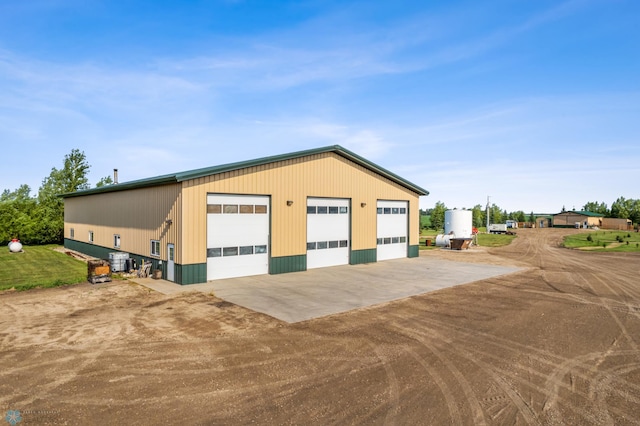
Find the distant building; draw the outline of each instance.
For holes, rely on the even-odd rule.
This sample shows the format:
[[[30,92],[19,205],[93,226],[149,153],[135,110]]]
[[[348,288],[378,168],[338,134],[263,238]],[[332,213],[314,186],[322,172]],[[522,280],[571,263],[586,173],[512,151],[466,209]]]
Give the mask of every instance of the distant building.
[[[552,226],[552,219],[553,215],[551,214],[535,213],[537,214],[534,214],[535,221],[534,223],[534,227],[539,228],[547,228]]]
[[[601,228],[604,215],[602,214],[586,211],[567,211],[553,215],[553,227],[590,228],[596,226]]]
[[[619,230],[632,230],[633,228],[632,222],[630,219],[614,218],[603,218],[600,228],[604,229]]]

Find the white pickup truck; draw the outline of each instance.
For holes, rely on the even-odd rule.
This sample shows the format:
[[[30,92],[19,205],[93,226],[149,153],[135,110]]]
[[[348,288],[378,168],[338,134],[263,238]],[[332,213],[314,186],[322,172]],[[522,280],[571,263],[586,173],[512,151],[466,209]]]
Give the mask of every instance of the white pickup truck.
[[[489,233],[500,234],[507,233],[507,224],[490,224],[488,230]]]

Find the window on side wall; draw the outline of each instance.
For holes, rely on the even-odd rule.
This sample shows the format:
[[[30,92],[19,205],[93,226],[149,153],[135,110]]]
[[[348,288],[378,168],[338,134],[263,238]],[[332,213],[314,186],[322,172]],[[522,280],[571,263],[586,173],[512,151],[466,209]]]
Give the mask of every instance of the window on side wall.
[[[88,238],[89,242],[93,243],[94,241],[94,233],[93,231],[89,231],[88,236]]]
[[[118,234],[114,234],[114,248],[120,248],[120,235]]]
[[[74,228],[70,228],[70,238],[73,238],[71,239],[75,238],[75,235]]]
[[[151,256],[154,256],[159,257],[160,255],[160,242],[157,240],[151,240]]]

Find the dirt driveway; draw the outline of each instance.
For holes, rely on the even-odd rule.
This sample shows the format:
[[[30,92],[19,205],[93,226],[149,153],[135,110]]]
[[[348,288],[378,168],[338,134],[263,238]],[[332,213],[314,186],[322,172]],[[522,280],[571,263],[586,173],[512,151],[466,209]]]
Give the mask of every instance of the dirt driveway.
[[[127,282],[0,294],[0,414],[3,419],[8,410],[20,410],[21,424],[470,424],[640,424],[640,256],[633,254],[605,254],[567,250],[558,247],[562,235],[575,230],[523,229],[510,247],[463,252],[429,251],[421,256],[525,267],[521,272],[372,307],[290,325],[199,292],[166,296]]]

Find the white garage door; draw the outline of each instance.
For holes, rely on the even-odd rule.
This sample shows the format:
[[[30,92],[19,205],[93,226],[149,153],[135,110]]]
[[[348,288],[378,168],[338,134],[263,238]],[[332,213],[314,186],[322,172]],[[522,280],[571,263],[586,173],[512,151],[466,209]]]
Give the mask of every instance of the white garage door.
[[[408,202],[404,201],[377,201],[377,261],[407,257],[408,253]]]
[[[215,194],[209,194],[207,200],[207,280],[264,274],[268,272],[269,215],[269,196],[250,196]]]
[[[307,203],[307,269],[348,264],[349,262],[350,204],[349,199],[308,198]]]

